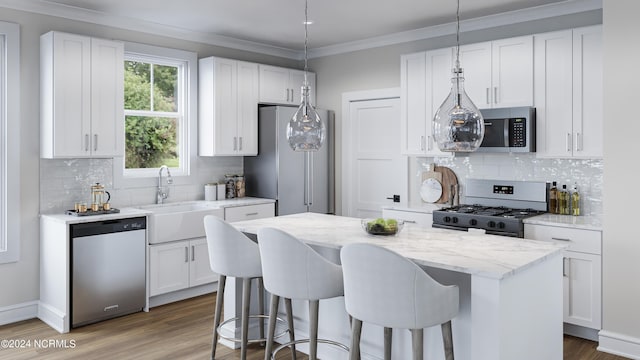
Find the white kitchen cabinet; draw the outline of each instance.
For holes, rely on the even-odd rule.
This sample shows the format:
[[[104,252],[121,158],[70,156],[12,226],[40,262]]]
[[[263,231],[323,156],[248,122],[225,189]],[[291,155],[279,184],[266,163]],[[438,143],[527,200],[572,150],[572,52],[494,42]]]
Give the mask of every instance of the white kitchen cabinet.
[[[304,78],[304,71],[273,66],[265,65],[259,65],[259,99],[260,103],[275,104],[299,105],[301,101],[301,88]],[[314,73],[308,71],[307,76],[310,88],[310,101],[315,107],[316,103],[315,88],[316,78]]]
[[[199,60],[199,132],[199,156],[208,156],[257,155],[257,123],[258,85],[259,77],[257,64],[222,58],[210,57]]]
[[[41,158],[72,158],[93,157],[106,158],[123,155],[124,117],[124,45],[118,42],[59,32],[49,32],[42,35],[40,40],[41,88],[40,100],[41,104]]]
[[[601,158],[603,154],[603,132],[602,85],[603,78],[602,67],[602,29],[599,25],[569,30],[535,35],[535,102],[537,121],[537,156],[547,158]]]
[[[206,238],[200,238],[184,241],[179,241],[157,245],[149,245],[150,276],[149,280],[150,284],[149,294],[153,296],[213,282],[218,281],[218,275],[211,270],[210,267]]]
[[[523,36],[487,42],[465,45],[460,47],[460,57],[461,65],[464,70],[465,84],[465,90],[471,99],[478,108],[496,108],[526,106],[533,106],[533,36]]]
[[[403,210],[383,208],[382,213],[383,218],[391,218],[399,220],[403,220],[405,223],[414,223],[426,227],[431,227],[433,222],[433,217],[431,213],[417,211]]]
[[[450,48],[404,55],[401,58],[401,154],[406,155],[435,156],[453,156],[451,152],[441,152],[434,142],[432,124],[435,113],[447,96],[451,87],[452,52]]]
[[[230,222],[258,219],[262,218],[266,218],[275,216],[275,207],[273,203],[267,204],[248,205],[244,206],[230,207],[225,208],[225,213],[224,215],[225,221]]]
[[[564,253],[564,264],[563,268],[564,282],[564,322],[570,324],[595,330],[601,330],[601,310],[602,276],[601,269],[602,265],[601,254],[602,233],[599,231],[553,226],[525,224],[525,238],[539,240],[551,241],[568,246]]]

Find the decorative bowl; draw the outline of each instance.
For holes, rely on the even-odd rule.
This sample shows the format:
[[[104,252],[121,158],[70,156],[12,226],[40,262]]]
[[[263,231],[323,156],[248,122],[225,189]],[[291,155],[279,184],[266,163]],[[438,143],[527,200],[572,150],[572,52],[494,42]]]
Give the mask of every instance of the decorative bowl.
[[[398,234],[402,229],[404,225],[404,221],[390,218],[386,219],[382,218],[373,219],[369,218],[370,219],[362,219],[361,222],[362,227],[368,234],[375,235],[386,235],[386,236]]]

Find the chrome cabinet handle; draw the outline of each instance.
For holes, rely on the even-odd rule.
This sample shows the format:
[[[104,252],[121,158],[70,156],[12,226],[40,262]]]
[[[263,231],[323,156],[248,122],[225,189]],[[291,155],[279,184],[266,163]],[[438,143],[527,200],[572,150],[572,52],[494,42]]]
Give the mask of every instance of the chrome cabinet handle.
[[[423,151],[425,150],[425,136],[420,136],[420,141],[419,139],[420,145],[420,150]]]
[[[242,140],[244,139],[241,137],[239,137],[239,150],[242,150],[243,144]]]
[[[233,150],[236,151],[237,149],[237,137],[234,137],[233,140]]]
[[[570,263],[571,262],[567,261],[571,259],[565,257],[564,259],[563,257],[563,275],[564,277],[568,277],[569,275],[570,267]]]
[[[89,151],[89,134],[85,134],[85,151]]]
[[[433,148],[433,140],[431,136],[430,136],[428,137],[427,138],[427,150],[431,151]]]
[[[414,223],[415,225],[416,221],[406,220],[402,220],[406,223]]]
[[[567,151],[570,152],[572,147],[571,141],[572,143],[571,133],[567,133],[566,142]]]
[[[195,261],[195,247],[196,246],[192,245],[191,250],[192,254],[191,259],[191,261]]]
[[[189,260],[189,256],[188,252],[189,252],[188,246],[185,246],[185,262],[186,264]]]
[[[486,104],[490,104],[491,103],[490,94],[490,89],[488,86],[486,89]]]
[[[582,151],[583,149],[583,136],[582,138],[581,133],[578,132],[577,134],[576,132],[576,150],[578,151]]]
[[[258,212],[255,212],[251,213],[246,213],[245,216],[257,216],[258,214]]]
[[[96,134],[94,134],[94,151],[97,151],[98,145],[98,135]]]
[[[493,100],[496,105],[498,102],[498,87],[494,87],[494,98]]]
[[[571,239],[567,238],[561,238],[553,237],[550,239],[560,241],[564,241],[568,242],[572,241]]]

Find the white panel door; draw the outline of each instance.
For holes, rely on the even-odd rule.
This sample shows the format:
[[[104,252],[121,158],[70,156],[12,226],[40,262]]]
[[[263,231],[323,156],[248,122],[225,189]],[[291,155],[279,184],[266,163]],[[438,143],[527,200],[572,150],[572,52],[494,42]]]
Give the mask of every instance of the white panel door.
[[[226,59],[215,59],[214,64],[214,117],[215,121],[214,138],[214,151],[215,155],[236,155],[238,147],[237,128],[238,104],[237,99],[238,94],[237,89],[237,61]]]
[[[259,80],[258,65],[254,63],[242,62],[237,62],[237,105],[238,153],[244,155],[257,155],[258,149],[257,147],[258,143],[258,90]]]
[[[533,36],[518,37],[500,40],[492,42],[492,86],[491,95],[493,99],[493,107],[502,107],[533,106]]]
[[[464,71],[465,83],[464,81],[465,91],[475,105],[480,109],[492,107],[491,83],[491,42],[485,42],[483,43],[471,44],[460,47],[460,56],[461,66]]]
[[[595,329],[601,329],[601,256],[597,255],[577,252],[565,251],[565,267],[564,271],[566,280],[565,279],[564,316],[564,322]]]
[[[217,281],[219,277],[219,275],[211,270],[207,242],[206,238],[199,239],[190,241],[190,257],[189,286],[193,287],[194,286],[205,284]]]
[[[424,155],[426,147],[426,129],[427,119],[426,109],[432,105],[426,103],[428,100],[426,91],[427,85],[425,52],[405,55],[401,57],[401,121],[400,127],[401,137],[401,152],[406,155]]]
[[[346,156],[351,156],[351,182],[343,192],[344,196],[350,196],[350,207],[346,215],[358,217],[380,217],[382,213],[382,206],[394,204],[393,199],[394,195],[400,196],[400,204],[406,204],[408,163],[407,157],[400,154],[400,100],[395,98],[351,102],[349,119],[351,123],[349,134],[344,134],[351,139],[351,153]]]
[[[259,65],[259,100],[263,103],[270,103],[283,104],[290,103],[291,96],[289,86],[289,69],[278,67],[262,65]]]
[[[152,296],[183,289],[189,287],[189,241],[183,241],[181,242],[175,242],[159,245],[153,245],[149,247],[149,266],[150,296]]]

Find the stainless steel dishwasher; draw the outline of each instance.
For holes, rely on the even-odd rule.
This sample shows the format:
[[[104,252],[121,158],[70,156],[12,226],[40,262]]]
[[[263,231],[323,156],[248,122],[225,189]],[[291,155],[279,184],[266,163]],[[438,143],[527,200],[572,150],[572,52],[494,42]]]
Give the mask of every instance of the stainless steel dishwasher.
[[[76,327],[140,311],[144,308],[146,300],[145,280],[146,276],[146,217],[141,217],[129,218],[83,223],[70,225],[71,243],[71,282],[71,326]]]

